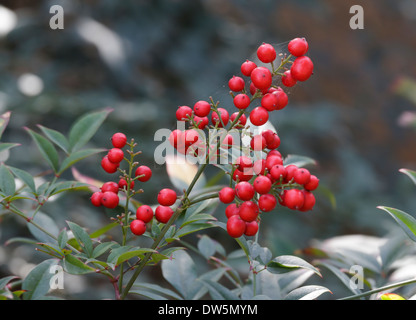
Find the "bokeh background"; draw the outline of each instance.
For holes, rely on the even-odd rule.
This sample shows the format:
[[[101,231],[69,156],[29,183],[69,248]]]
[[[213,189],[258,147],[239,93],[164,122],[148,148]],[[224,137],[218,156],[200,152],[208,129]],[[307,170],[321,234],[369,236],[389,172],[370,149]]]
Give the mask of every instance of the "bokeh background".
[[[141,201],[155,203],[155,191],[162,185],[170,185],[165,167],[154,165],[153,152],[158,143],[153,138],[156,129],[175,127],[174,113],[178,105],[191,105],[197,100],[226,95],[228,78],[239,73],[240,64],[255,53],[257,46],[264,42],[283,45],[295,37],[305,37],[310,45],[309,55],[316,65],[313,77],[290,92],[290,105],[270,118],[282,138],[281,153],[306,155],[317,160],[318,165],[311,169],[336,199],[335,208],[324,194],[318,195],[318,203],[313,213],[299,214],[283,211],[269,216],[262,240],[277,254],[290,254],[309,245],[311,239],[325,239],[339,235],[356,234],[383,236],[395,227],[390,217],[375,207],[381,205],[401,208],[408,212],[414,212],[416,205],[414,185],[397,170],[401,168],[416,169],[415,126],[416,87],[413,82],[416,77],[416,4],[415,0],[317,1],[296,0],[292,1],[269,0],[247,1],[228,0],[80,1],[0,0],[0,112],[12,111],[12,118],[2,141],[22,143],[21,147],[12,149],[8,163],[37,174],[47,167],[23,127],[35,128],[38,123],[65,133],[75,119],[89,111],[110,107],[114,110],[90,143],[97,147],[108,147],[110,133],[122,131],[137,141],[143,151],[141,162],[153,168],[154,176],[141,196]],[[63,221],[69,217],[92,229],[105,223],[106,216],[88,205],[88,196],[67,197],[47,208],[55,219]],[[23,267],[35,261],[33,248],[15,245],[1,247],[0,273],[25,272]],[[2,244],[9,238],[25,230],[24,225],[7,216],[3,216],[0,237]],[[107,178],[100,168],[98,156],[84,160],[77,168],[83,173],[103,180]],[[49,10],[52,5],[61,5],[65,11],[64,30],[53,30],[48,26],[52,15]],[[349,25],[351,5],[360,4],[364,9],[364,30],[352,30]],[[79,297],[106,297],[107,284],[100,294],[73,290]],[[214,233],[220,240],[227,241],[223,234]]]

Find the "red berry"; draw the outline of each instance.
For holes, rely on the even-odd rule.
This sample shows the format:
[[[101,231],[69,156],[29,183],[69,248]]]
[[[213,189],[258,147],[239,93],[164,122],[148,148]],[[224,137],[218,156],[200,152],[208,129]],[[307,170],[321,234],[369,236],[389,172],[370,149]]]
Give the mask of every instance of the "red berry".
[[[136,219],[137,220],[133,220],[130,224],[130,229],[132,233],[138,236],[142,235],[145,233],[146,229],[146,225],[144,221]]]
[[[308,43],[305,38],[295,38],[289,42],[288,47],[289,52],[294,56],[298,57],[302,56],[306,54],[309,48],[309,47]]]
[[[103,206],[107,207],[105,208],[110,208],[112,209],[118,206],[119,202],[119,198],[117,194],[113,192],[107,191],[102,194],[101,202]]]
[[[270,63],[275,60],[276,56],[276,52],[273,46],[267,43],[262,43],[257,50],[257,56],[261,62],[262,61],[264,63]]]
[[[241,171],[237,169],[234,170],[233,176],[233,180],[236,181],[249,181],[253,176],[253,172],[251,169],[247,168],[243,171]]]
[[[185,146],[189,147],[190,146],[197,142],[199,139],[199,134],[198,130],[194,129],[190,129],[185,131]]]
[[[104,183],[101,188],[101,192],[104,192],[102,193],[109,191],[107,192],[112,192],[117,194],[119,190],[119,185],[117,183],[109,181]]]
[[[114,163],[110,161],[109,160],[107,154],[106,157],[105,155],[101,161],[101,165],[105,172],[106,171],[108,173],[115,173],[117,170],[119,166],[119,163]]]
[[[152,176],[152,172],[150,168],[146,166],[142,165],[143,166],[140,166],[136,169],[135,174],[136,177],[140,176],[141,177],[137,178],[139,181],[144,182],[148,181],[151,177]]]
[[[229,149],[232,148],[234,141],[234,139],[232,135],[231,134],[227,134],[224,139],[221,145],[221,147]]]
[[[251,158],[247,156],[239,156],[236,160],[235,165],[236,163],[237,167],[240,171],[244,171],[244,169],[249,168],[251,168],[253,165]]]
[[[242,114],[239,118],[238,122],[239,124],[234,127],[236,128],[242,128],[246,125],[247,119],[245,115],[246,114]],[[240,112],[234,112],[230,117],[230,121],[233,122],[237,117],[239,113]]]
[[[152,219],[154,214],[152,209],[150,206],[146,205],[142,205],[136,209],[136,218],[146,223],[150,222]]]
[[[234,76],[229,80],[228,85],[231,91],[238,92],[244,90],[245,86],[245,82],[243,78],[236,76]]]
[[[294,174],[294,182],[303,185],[309,182],[310,178],[310,173],[307,169],[301,168],[299,168]]]
[[[247,222],[255,221],[258,216],[259,212],[259,208],[257,204],[255,202],[251,201],[246,201],[241,204],[239,212],[239,217],[243,220]]]
[[[172,131],[169,137],[169,141],[171,145],[175,148],[177,148],[178,144],[181,142],[182,132],[181,130],[176,129]]]
[[[274,110],[280,110],[286,107],[288,103],[288,96],[281,88],[274,91],[273,90],[273,94],[277,97],[276,109]]]
[[[241,70],[242,74],[246,76],[250,76],[252,72],[257,66],[253,61],[247,60],[241,65]]]
[[[271,180],[268,177],[261,175],[257,177],[256,178],[253,183],[253,186],[256,192],[260,194],[266,194],[271,190],[272,184]]]
[[[312,191],[316,189],[319,185],[319,180],[315,175],[311,175],[308,183],[304,184],[304,188],[309,191]]]
[[[158,194],[157,199],[158,203],[163,206],[170,206],[174,204],[176,202],[177,198],[177,194],[174,190],[167,188],[163,188],[165,189],[160,190]]]
[[[304,203],[304,197],[303,193],[300,190],[296,189],[291,189],[289,190],[285,190],[284,195],[284,205],[290,209],[295,210],[301,209]]]
[[[267,144],[266,143],[266,139],[260,134],[253,136],[250,142],[250,145],[252,149],[256,151],[260,151],[266,148]]]
[[[166,206],[159,205],[155,210],[155,218],[156,218],[158,222],[164,223],[166,224],[170,219],[173,215],[173,211],[170,207]]]
[[[121,178],[118,183],[119,188],[122,189],[127,189],[127,185],[128,185],[126,180],[123,178]],[[130,190],[134,189],[134,184],[135,184],[133,180],[131,180],[130,185]]]
[[[114,148],[110,149],[107,155],[108,156],[108,160],[114,163],[118,163],[122,161],[124,158],[124,153],[122,149],[118,148]]]
[[[247,201],[252,199],[255,193],[254,187],[248,182],[246,181],[242,181],[238,183],[237,183],[235,187],[235,191],[238,198],[244,201]]]
[[[196,115],[200,117],[207,117],[211,110],[211,104],[206,101],[201,100],[201,101],[196,102],[194,105],[193,110],[195,114]]]
[[[230,236],[234,238],[238,238],[242,236],[245,232],[246,224],[239,216],[235,215],[229,218],[226,225],[227,232]]]
[[[294,177],[295,172],[299,169],[298,168],[296,165],[290,165],[286,166],[286,176],[285,181],[290,182]]]
[[[295,86],[297,82],[292,76],[290,70],[288,70],[284,72],[284,74],[281,79],[282,80],[282,84],[287,87],[291,87]]]
[[[261,90],[267,89],[271,86],[272,82],[272,75],[269,69],[268,69],[264,67],[257,67],[252,71],[250,76],[253,83],[255,87]]]
[[[234,97],[233,102],[236,108],[241,109],[246,109],[250,104],[250,99],[248,95],[243,93],[239,93],[241,94],[238,94]]]
[[[238,215],[239,213],[239,208],[237,204],[235,203],[231,203],[226,207],[225,212],[226,217],[229,218],[234,215]]]
[[[269,212],[273,210],[276,206],[277,205],[277,201],[275,197],[271,194],[264,194],[259,197],[258,204],[261,211],[265,212]]]
[[[268,120],[269,118],[269,114],[267,110],[263,107],[255,107],[250,113],[250,121],[253,125],[258,126],[264,125]]]
[[[267,156],[266,159],[266,167],[268,170],[268,172],[270,172],[273,166],[278,165],[283,165],[283,161],[281,157],[277,155],[273,155],[271,156]]]
[[[312,210],[316,202],[315,196],[314,196],[312,192],[304,190],[302,190],[302,193],[304,197],[304,201],[303,205],[299,210],[304,212]]]
[[[282,165],[275,165],[271,167],[270,172],[270,173],[272,177],[275,181],[279,181],[281,178],[284,179],[285,179],[286,175],[286,168]]]
[[[255,221],[248,222],[244,222],[246,223],[246,226],[244,234],[247,236],[254,236],[258,231],[259,227],[257,221],[253,220]]]
[[[270,111],[277,110],[278,98],[277,96],[272,93],[267,93],[262,97],[261,102],[261,106],[267,110],[268,111]]]
[[[257,175],[264,175],[266,172],[266,160],[264,159],[259,159],[255,161],[253,167],[254,173]]]
[[[313,74],[313,70],[314,66],[313,63],[310,58],[306,56],[301,56],[303,57],[296,58],[292,65],[290,70],[291,72],[292,77],[298,81],[305,81]]]
[[[116,148],[122,148],[126,145],[127,139],[127,138],[125,135],[125,134],[118,132],[113,135],[111,139],[112,143],[112,145]]]
[[[185,121],[190,120],[188,119],[192,116],[193,110],[188,106],[179,106],[176,112],[176,117],[178,121]]]
[[[223,187],[219,192],[219,200],[223,203],[227,204],[232,202],[233,200],[234,202],[235,195],[235,191],[233,188],[229,187]]]
[[[208,117],[205,116],[205,117],[194,116],[194,120],[197,125],[198,129],[203,129],[209,124],[209,120]]]
[[[275,132],[271,130],[264,130],[266,131],[262,131],[262,135],[266,140],[266,147],[269,149],[277,149],[280,145],[280,139],[276,132]]]
[[[215,112],[212,113],[211,118],[212,123],[215,125],[218,123],[218,127],[222,128],[222,127],[227,125],[229,121],[229,114],[227,110],[223,108],[219,108],[217,109],[220,115],[220,116]],[[220,119],[221,116],[221,121]]]
[[[102,205],[101,201],[103,193],[98,191],[93,193],[90,199],[92,204],[97,207],[100,207]]]

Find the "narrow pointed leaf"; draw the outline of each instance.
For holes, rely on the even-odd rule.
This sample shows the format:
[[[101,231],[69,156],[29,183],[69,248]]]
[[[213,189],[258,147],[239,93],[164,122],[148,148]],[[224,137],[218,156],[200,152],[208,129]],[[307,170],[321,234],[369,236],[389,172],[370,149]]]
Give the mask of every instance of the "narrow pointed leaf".
[[[20,179],[24,184],[26,184],[33,193],[36,193],[36,188],[34,180],[32,175],[29,173],[23,170],[14,167],[8,166],[8,167],[16,177]]]
[[[42,155],[52,168],[53,169],[55,173],[59,170],[59,157],[57,152],[55,148],[51,142],[44,137],[30,129],[26,128],[27,131],[35,142],[38,148]]]
[[[290,292],[285,298],[285,300],[312,300],[317,298],[321,295],[328,292],[331,293],[329,289],[322,286],[312,285],[308,285],[310,286],[306,286],[298,288]]]
[[[74,152],[78,150],[88,142],[94,135],[104,121],[111,110],[105,110],[101,111],[89,113],[83,116],[74,123],[70,130],[69,135],[69,139],[70,151]]]
[[[50,288],[50,281],[54,273],[51,273],[51,267],[58,263],[58,259],[49,259],[51,260],[46,260],[37,265],[35,268],[30,271],[23,281],[22,285],[22,289],[26,291],[23,295],[24,300],[34,300],[44,296],[48,292]]]
[[[67,221],[67,223],[71,230],[78,243],[84,250],[88,257],[92,257],[93,249],[93,245],[90,237],[86,231],[81,227],[73,222]]]
[[[6,166],[7,165],[2,164],[0,167],[0,190],[7,196],[13,195],[15,192],[16,187],[14,177],[10,171]]]
[[[68,153],[69,151],[69,143],[65,136],[61,133],[58,131],[45,127],[41,125],[38,125],[38,126],[47,138],[48,138],[65,152]]]
[[[416,184],[416,171],[408,170],[410,169],[403,169],[405,168],[399,170],[399,171],[407,175],[413,182],[414,183]]]
[[[289,255],[283,255],[275,258],[267,264],[267,269],[269,272],[278,274],[288,272],[300,268],[311,270],[318,275],[321,276],[321,274],[318,269],[317,269],[312,265],[306,261],[298,257]]]
[[[389,213],[390,215],[399,225],[405,232],[409,237],[412,240],[416,242],[416,219],[407,213],[398,209],[383,206],[379,206],[376,208],[378,208],[385,211]]]
[[[92,268],[77,258],[71,255],[67,255],[63,260],[63,266],[64,270],[70,274],[78,275],[90,273],[95,272],[95,269]]]
[[[9,122],[11,113],[12,112],[8,111],[0,116],[0,140]]]
[[[105,149],[84,149],[82,150],[76,151],[70,154],[67,158],[62,161],[58,174],[60,174],[73,165],[81,160],[90,156],[97,153],[105,151]]]
[[[0,143],[0,153],[4,151],[8,150],[14,147],[20,146],[20,144],[16,143]]]

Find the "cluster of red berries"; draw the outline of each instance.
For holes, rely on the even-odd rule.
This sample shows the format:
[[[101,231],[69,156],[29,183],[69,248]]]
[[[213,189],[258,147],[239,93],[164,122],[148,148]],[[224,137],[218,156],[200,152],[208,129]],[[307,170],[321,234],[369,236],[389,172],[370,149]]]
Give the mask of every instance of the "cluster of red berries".
[[[238,121],[234,124],[234,128],[240,129],[245,127],[248,117],[253,126],[263,126],[269,119],[269,113],[276,110],[280,110],[286,107],[288,103],[288,96],[282,87],[274,85],[274,78],[280,78],[284,87],[292,87],[299,81],[306,81],[313,74],[313,63],[309,57],[305,56],[309,48],[307,41],[303,38],[295,38],[288,43],[289,56],[284,55],[278,67],[274,66],[278,54],[272,45],[264,43],[257,48],[257,57],[263,64],[271,64],[271,68],[257,64],[253,61],[247,59],[240,67],[243,76],[233,76],[228,83],[234,106],[239,110],[230,114],[225,108],[221,108],[212,101],[199,100],[192,106],[179,106],[176,112],[176,120],[189,122],[189,128],[184,131],[177,129],[172,132],[169,138],[171,145],[181,153],[195,155],[205,142],[200,140],[200,136],[197,129],[204,129],[210,125],[214,128],[222,128],[233,122],[239,116]],[[256,149],[261,148],[267,143],[276,145],[280,143],[275,137],[269,136],[253,137],[252,145],[256,145]],[[221,147],[231,148],[233,144],[233,137],[229,133],[222,142]],[[256,106],[248,112],[248,107],[259,99],[261,104]],[[244,76],[249,78],[249,85],[247,86]],[[296,57],[292,62],[291,57]],[[286,64],[291,64],[290,69]]]
[[[292,165],[284,166],[282,157],[279,151],[275,149],[268,152],[266,158],[257,160],[253,162],[250,157],[244,156],[240,156],[236,161],[234,168],[234,173],[232,177],[235,182],[235,187],[224,187],[219,193],[219,198],[222,203],[228,204],[225,211],[227,219],[227,231],[231,237],[239,237],[243,235],[252,236],[256,234],[258,230],[259,213],[272,211],[276,207],[278,203],[293,210],[306,211],[312,210],[315,204],[315,197],[312,192],[319,186],[319,180],[316,176],[311,174],[309,170]]]
[[[135,180],[142,182],[148,181],[152,175],[152,171],[148,166],[142,165],[135,169],[134,178],[121,176],[117,182],[111,181],[104,182],[99,191],[94,192],[91,197],[91,203],[97,207],[103,206],[112,209],[116,208],[119,204],[120,199],[119,194],[120,191],[127,191],[134,192]],[[111,139],[112,147],[102,159],[101,161],[101,165],[104,171],[111,174],[117,172],[120,166],[121,162],[126,158],[123,149],[127,143],[127,138],[125,134],[118,132],[113,135]],[[150,221],[144,213],[137,214],[137,219],[132,221],[130,227],[134,234],[139,233],[139,230],[143,230],[142,226],[143,226],[142,222],[146,223]],[[140,209],[141,207],[137,211],[143,212],[145,208]],[[145,233],[146,225],[144,224],[144,230],[141,234]]]

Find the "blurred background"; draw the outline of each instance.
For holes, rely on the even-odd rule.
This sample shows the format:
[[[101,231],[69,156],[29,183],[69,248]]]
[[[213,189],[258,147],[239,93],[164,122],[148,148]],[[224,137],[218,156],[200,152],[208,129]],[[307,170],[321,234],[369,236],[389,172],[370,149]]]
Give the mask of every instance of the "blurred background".
[[[175,127],[175,112],[178,105],[192,105],[196,100],[226,96],[228,78],[238,74],[241,63],[254,54],[257,47],[264,41],[284,47],[291,38],[304,37],[309,41],[309,54],[315,65],[313,78],[290,91],[288,107],[272,115],[271,119],[282,140],[280,149],[283,154],[300,154],[317,159],[318,166],[310,168],[337,200],[335,207],[324,194],[317,195],[318,201],[313,213],[299,214],[283,211],[268,215],[262,241],[277,254],[290,254],[309,245],[311,239],[324,239],[340,235],[357,234],[385,236],[395,223],[377,205],[396,207],[411,213],[416,211],[415,186],[397,170],[401,168],[416,169],[416,93],[416,63],[416,4],[415,0],[317,1],[296,0],[292,1],[268,0],[249,1],[217,0],[126,1],[0,0],[0,112],[12,111],[10,123],[2,141],[22,143],[21,147],[12,149],[8,163],[37,174],[47,167],[23,127],[36,128],[37,123],[66,133],[73,121],[86,112],[110,107],[114,110],[90,143],[96,147],[109,147],[109,139],[112,132],[122,131],[137,141],[143,153],[141,162],[153,168],[155,174],[139,200],[154,204],[156,190],[162,185],[169,185],[165,167],[153,164],[153,152],[159,142],[152,140],[156,129]],[[88,205],[88,194],[83,197],[61,199],[55,208],[52,203],[47,211],[56,219],[63,221],[69,217],[92,229],[106,223],[106,216]],[[0,271],[7,274],[25,261],[31,263],[32,249],[16,246],[1,248]],[[76,166],[81,172],[102,180],[108,179],[100,168],[98,155],[85,160]],[[350,7],[358,3],[364,8],[364,30],[351,30],[349,23],[351,18]],[[54,4],[64,8],[64,29],[52,30],[48,24],[53,15],[49,10]],[[2,245],[9,238],[16,235],[15,220],[3,217],[2,224],[14,228],[2,228],[0,235]],[[213,232],[214,237],[226,239],[223,234]]]

